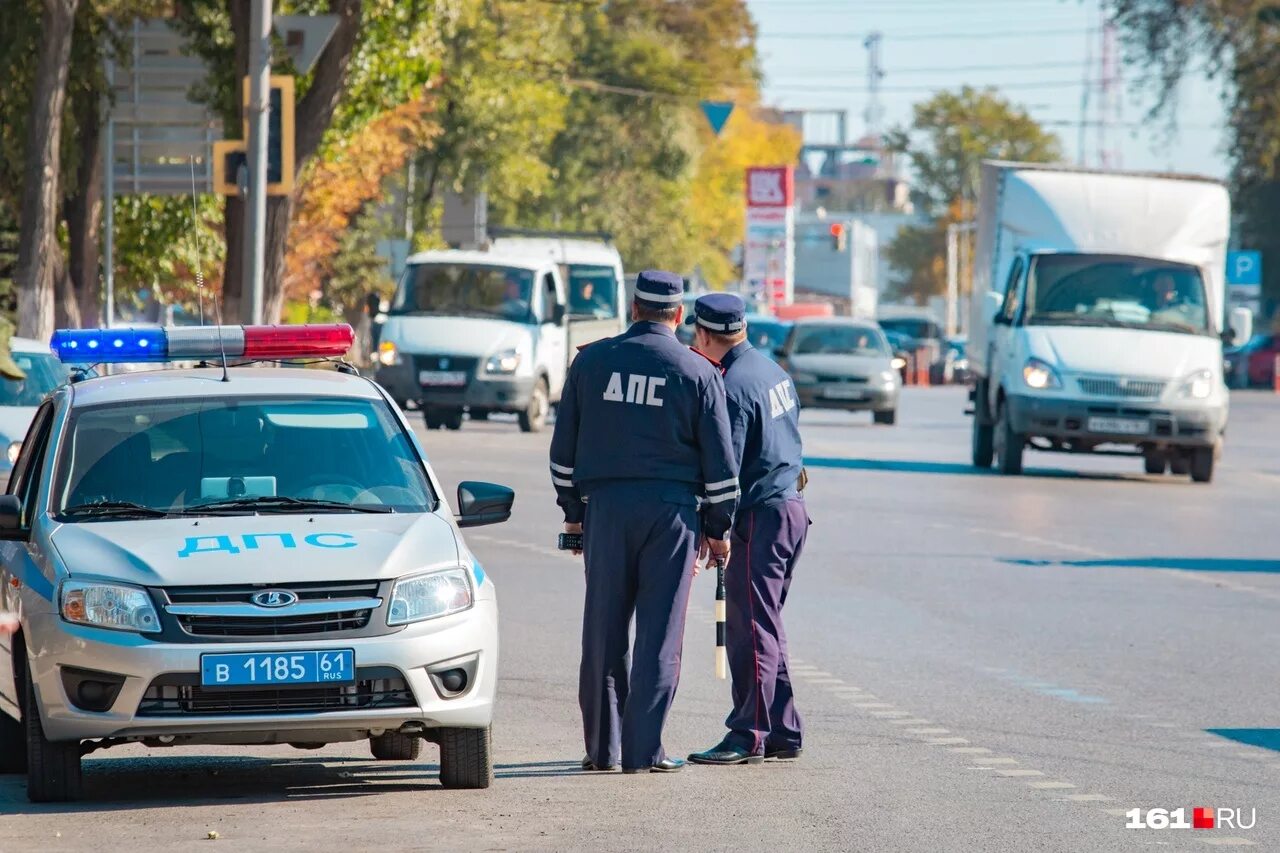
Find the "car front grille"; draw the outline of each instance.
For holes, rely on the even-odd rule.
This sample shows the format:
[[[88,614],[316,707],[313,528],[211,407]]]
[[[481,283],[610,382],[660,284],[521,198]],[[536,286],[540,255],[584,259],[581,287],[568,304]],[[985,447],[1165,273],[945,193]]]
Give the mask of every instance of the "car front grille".
[[[166,620],[175,625],[181,637],[209,639],[277,638],[288,637],[325,636],[363,631],[369,627],[378,608],[369,605],[386,598],[382,583],[375,581],[348,581],[344,582],[312,582],[277,584],[252,584],[170,587],[159,590]],[[332,601],[333,606],[321,612],[289,612],[288,608],[275,609],[253,606],[253,595],[268,589],[282,589],[295,594],[298,605],[322,605]],[[181,610],[192,606],[206,612],[184,614]],[[341,606],[346,601],[352,602],[350,607]]]
[[[1119,377],[1085,377],[1078,380],[1081,390],[1090,396],[1132,399],[1158,399],[1163,392],[1166,383],[1158,380],[1132,379]]]
[[[276,688],[247,687],[209,689],[200,686],[198,674],[190,673],[174,673],[160,676],[153,680],[145,692],[136,714],[141,717],[154,717],[196,715],[257,715],[342,712],[416,707],[416,700],[402,673],[393,667],[365,667],[357,669],[355,682],[348,685],[316,685]]]
[[[845,376],[823,375],[820,374],[816,377],[819,383],[826,384],[867,384],[868,378],[864,376]]]

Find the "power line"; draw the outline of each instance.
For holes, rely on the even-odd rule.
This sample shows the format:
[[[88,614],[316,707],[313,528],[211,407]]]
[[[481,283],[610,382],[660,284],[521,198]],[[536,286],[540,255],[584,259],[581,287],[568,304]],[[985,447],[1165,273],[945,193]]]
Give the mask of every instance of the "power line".
[[[886,35],[887,39],[894,42],[940,40],[971,40],[980,41],[1001,38],[1026,38],[1048,36],[1074,35],[1079,36],[1096,32],[1096,27],[1083,28],[1026,30],[985,31],[961,33],[953,31],[920,32],[914,33],[901,31],[896,35],[891,33]],[[837,32],[770,32],[766,31],[759,34],[760,39],[817,40],[857,40],[865,37],[865,33]]]
[[[1094,81],[1076,80],[1024,81],[1002,84],[987,84],[971,85],[971,88],[981,89],[990,88],[998,90],[1015,89],[1053,89],[1076,88]],[[864,86],[784,84],[775,85],[769,84],[766,88],[773,91],[781,90],[807,92],[852,93],[868,94],[869,90]],[[955,87],[964,84],[956,80],[932,85],[921,84],[912,86],[880,87],[879,92],[928,92]]]
[[[895,76],[935,73],[939,74],[987,71],[1004,71],[1079,68],[1084,66],[1083,60],[1068,62],[1052,62],[942,66],[931,66],[896,68],[886,71],[887,76]],[[851,76],[862,73],[862,69],[805,67],[779,70],[775,68],[771,70],[766,67],[766,77],[837,77],[845,75]]]

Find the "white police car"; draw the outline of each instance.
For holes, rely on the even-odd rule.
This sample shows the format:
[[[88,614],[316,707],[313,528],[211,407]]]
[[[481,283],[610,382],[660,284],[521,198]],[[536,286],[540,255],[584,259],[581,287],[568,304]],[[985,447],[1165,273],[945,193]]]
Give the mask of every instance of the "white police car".
[[[32,801],[74,800],[81,790],[81,754],[132,741],[152,746],[289,744],[302,748],[367,738],[377,759],[415,759],[425,738],[439,744],[444,786],[483,789],[493,779],[489,731],[495,694],[498,641],[495,590],[457,528],[507,520],[515,494],[502,486],[463,482],[458,488],[459,517],[455,518],[415,436],[382,388],[341,364],[320,369],[221,368],[222,351],[235,362],[342,355],[352,343],[349,326],[223,328],[59,331],[52,348],[66,362],[208,360],[202,367],[86,379],[60,387],[38,409],[0,506],[0,608],[17,612],[22,627],[0,654],[0,772],[26,772]]]

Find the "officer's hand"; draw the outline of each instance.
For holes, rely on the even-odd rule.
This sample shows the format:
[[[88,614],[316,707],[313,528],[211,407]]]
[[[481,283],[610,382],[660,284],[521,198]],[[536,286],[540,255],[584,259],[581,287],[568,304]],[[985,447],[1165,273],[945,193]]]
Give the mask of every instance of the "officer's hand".
[[[707,538],[705,541],[708,548],[713,557],[725,560],[727,562],[730,556],[730,540],[727,538],[722,540]]]
[[[583,525],[580,523],[564,523],[564,532],[568,534],[583,534]],[[582,550],[572,550],[573,555],[578,556],[582,555]]]

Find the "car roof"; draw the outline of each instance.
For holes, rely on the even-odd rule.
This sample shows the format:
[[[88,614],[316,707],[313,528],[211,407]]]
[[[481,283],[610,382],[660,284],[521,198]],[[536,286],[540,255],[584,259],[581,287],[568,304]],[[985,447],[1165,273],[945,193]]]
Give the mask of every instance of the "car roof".
[[[504,255],[509,254],[539,257],[562,263],[576,264],[580,263],[613,266],[619,265],[621,260],[619,252],[615,247],[598,241],[576,238],[517,237],[500,237],[493,241],[491,252]]]
[[[14,352],[28,354],[51,354],[49,343],[22,337],[12,337],[9,342],[11,351]]]
[[[799,318],[793,322],[797,327],[804,326],[842,326],[880,331],[877,322],[859,318],[847,317],[829,317],[805,317]]]
[[[453,264],[509,267],[536,271],[552,264],[551,258],[527,252],[492,252],[473,250],[433,250],[412,255],[407,260],[406,264]]]
[[[309,369],[293,367],[239,367],[228,370],[229,381],[223,382],[220,367],[192,369],[159,369],[119,374],[84,380],[71,385],[74,408],[122,402],[163,399],[270,396],[311,397],[345,397],[371,400],[382,399],[376,386],[367,379],[330,369]]]

